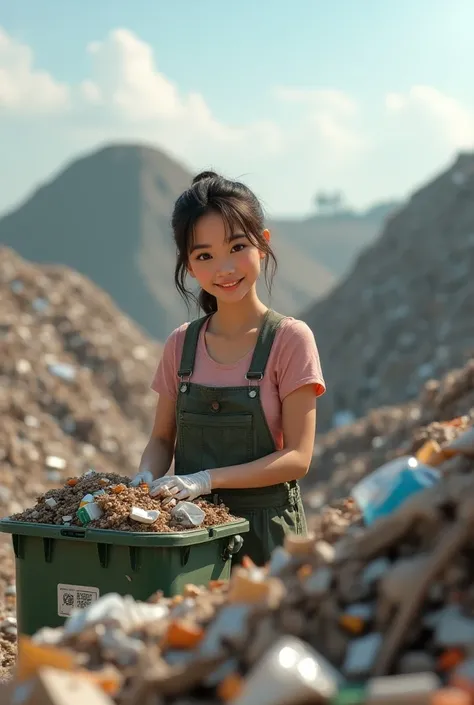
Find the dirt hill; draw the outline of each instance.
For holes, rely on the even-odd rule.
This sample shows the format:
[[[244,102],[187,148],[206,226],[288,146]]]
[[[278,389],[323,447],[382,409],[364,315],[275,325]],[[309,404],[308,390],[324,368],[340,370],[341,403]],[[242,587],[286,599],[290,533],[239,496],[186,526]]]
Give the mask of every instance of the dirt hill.
[[[321,431],[327,430],[341,412],[349,412],[359,417],[376,407],[405,402],[415,397],[425,382],[463,364],[474,347],[473,320],[474,276],[474,154],[461,154],[451,167],[413,195],[408,204],[390,217],[380,237],[360,254],[348,276],[327,296],[301,314],[314,331],[319,344],[328,391],[319,406],[318,424]]]

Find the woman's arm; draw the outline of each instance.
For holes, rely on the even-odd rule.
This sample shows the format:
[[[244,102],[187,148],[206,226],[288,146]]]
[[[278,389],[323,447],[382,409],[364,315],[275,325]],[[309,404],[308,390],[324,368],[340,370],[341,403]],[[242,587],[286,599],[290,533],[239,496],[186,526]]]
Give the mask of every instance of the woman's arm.
[[[154,479],[162,478],[169,470],[173,459],[176,434],[176,410],[175,401],[164,395],[160,395],[157,404],[155,415],[154,423],[150,439],[142,455],[139,469],[139,473],[146,471],[150,471]]]
[[[316,426],[316,409],[314,384],[309,384],[295,390],[284,399],[282,406],[282,417],[284,448],[254,461],[244,464],[213,469],[209,469],[213,488],[230,489],[263,487],[299,479],[306,475],[312,459]]]

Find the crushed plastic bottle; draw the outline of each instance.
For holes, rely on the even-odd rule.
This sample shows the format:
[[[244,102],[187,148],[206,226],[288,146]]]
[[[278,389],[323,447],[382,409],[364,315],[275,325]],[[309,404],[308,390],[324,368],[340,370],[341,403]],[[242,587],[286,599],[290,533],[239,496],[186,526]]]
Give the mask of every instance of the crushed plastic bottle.
[[[370,525],[378,518],[390,514],[412,495],[436,484],[440,478],[440,473],[434,468],[419,462],[414,456],[404,456],[385,464],[356,484],[352,490],[351,494],[361,510],[365,524]]]

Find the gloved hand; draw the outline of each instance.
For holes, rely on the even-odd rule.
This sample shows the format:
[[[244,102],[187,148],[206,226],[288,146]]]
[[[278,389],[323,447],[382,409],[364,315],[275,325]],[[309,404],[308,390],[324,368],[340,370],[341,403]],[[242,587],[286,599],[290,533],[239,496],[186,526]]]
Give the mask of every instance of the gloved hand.
[[[150,496],[157,497],[166,493],[166,495],[163,499],[161,503],[166,504],[172,500],[182,501],[183,500],[192,501],[201,495],[210,494],[212,489],[210,472],[206,470],[187,475],[176,475],[165,478],[161,478],[161,480],[167,480],[156,487],[150,488]]]
[[[147,470],[140,470],[135,476],[130,483],[130,487],[138,487],[139,485],[144,483],[151,487],[154,479],[151,471]]]

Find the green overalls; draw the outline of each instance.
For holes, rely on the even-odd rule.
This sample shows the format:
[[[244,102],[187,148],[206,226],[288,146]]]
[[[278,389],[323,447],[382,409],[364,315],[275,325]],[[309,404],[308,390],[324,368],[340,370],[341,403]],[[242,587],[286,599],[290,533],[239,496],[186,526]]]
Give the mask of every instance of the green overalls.
[[[190,323],[187,328],[179,371],[177,407],[177,434],[175,454],[175,474],[189,474],[203,470],[247,463],[275,452],[276,447],[263,410],[258,382],[262,380],[277,329],[284,317],[269,309],[265,315],[246,377],[248,384],[235,387],[209,387],[190,382],[193,371],[199,334],[209,315]],[[212,501],[224,503],[234,515],[249,519],[250,531],[244,534],[244,545],[234,560],[239,563],[242,556],[247,555],[259,566],[269,559],[274,548],[283,544],[285,533],[306,534],[306,521],[299,488],[296,480],[262,488],[222,490],[213,488]]]

